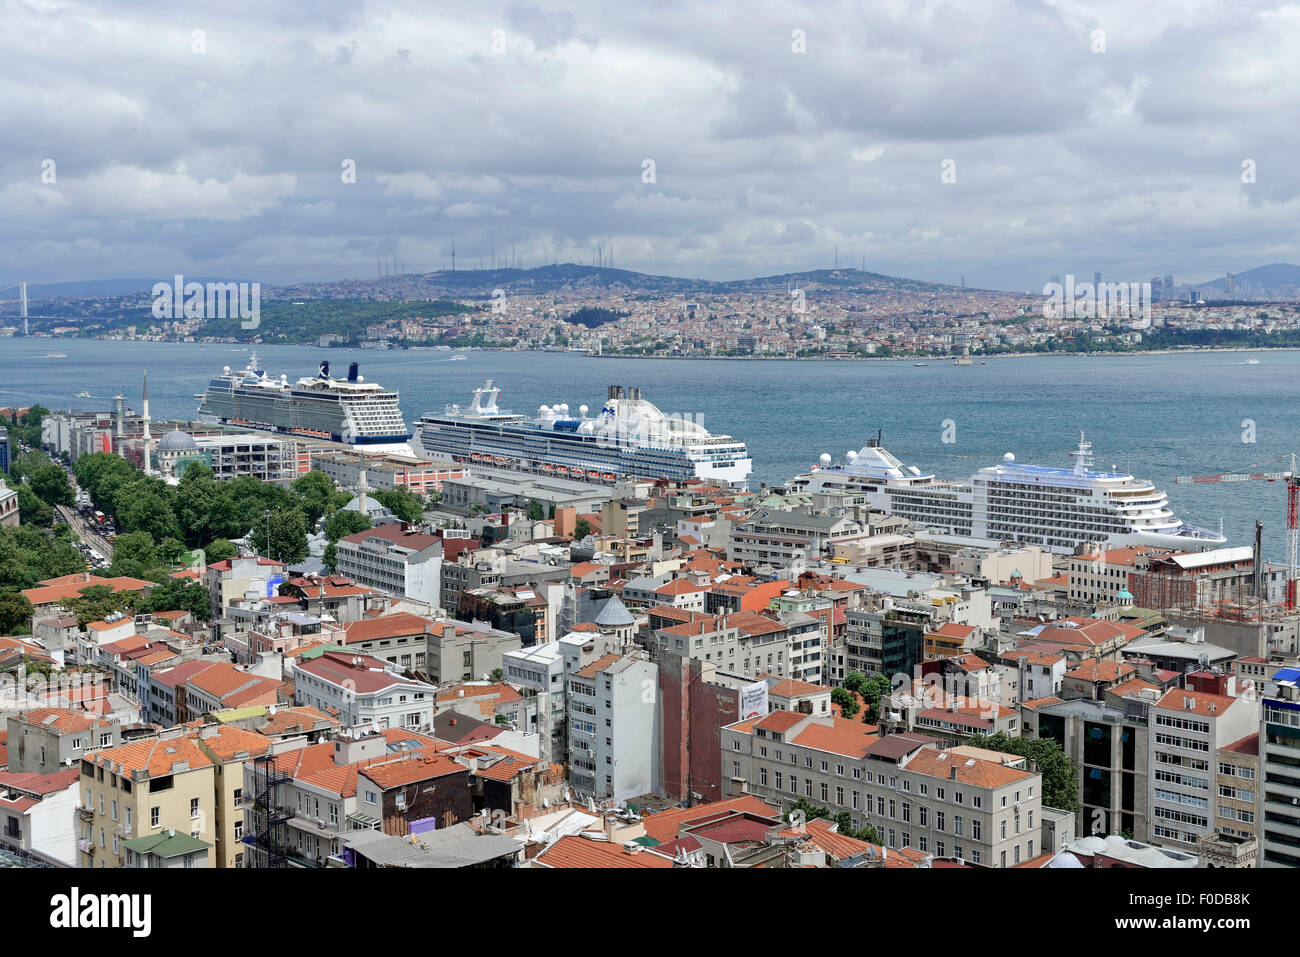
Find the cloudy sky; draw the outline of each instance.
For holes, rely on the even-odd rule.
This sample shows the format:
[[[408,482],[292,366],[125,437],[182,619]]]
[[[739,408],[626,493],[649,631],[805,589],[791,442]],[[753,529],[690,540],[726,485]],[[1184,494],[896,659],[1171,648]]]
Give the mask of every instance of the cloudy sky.
[[[888,274],[1009,289],[1039,288],[1052,272],[1200,280],[1273,262],[1297,262],[1300,5],[1259,2],[912,0],[575,3],[317,0],[86,4],[57,0],[1,3],[0,282],[171,276],[174,272],[278,282],[376,276],[376,258],[399,256],[410,270],[448,266],[453,236],[460,268],[513,247],[526,267],[550,260],[592,262],[601,243],[624,268],[706,278],[735,278],[832,265],[838,243],[840,260]]]

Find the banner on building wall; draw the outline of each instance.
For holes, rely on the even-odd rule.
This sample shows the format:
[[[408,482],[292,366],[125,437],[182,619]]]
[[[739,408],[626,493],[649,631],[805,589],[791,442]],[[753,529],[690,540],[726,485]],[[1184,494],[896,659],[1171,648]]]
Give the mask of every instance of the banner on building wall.
[[[741,687],[741,715],[743,720],[756,716],[760,717],[768,713],[768,686],[766,682],[762,681]]]

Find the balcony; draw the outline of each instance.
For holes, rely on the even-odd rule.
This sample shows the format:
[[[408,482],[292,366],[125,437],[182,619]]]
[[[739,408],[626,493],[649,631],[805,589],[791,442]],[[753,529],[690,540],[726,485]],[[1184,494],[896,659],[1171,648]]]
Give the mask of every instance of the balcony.
[[[79,819],[84,822],[91,822],[94,816],[94,812],[92,808],[78,807],[77,814]]]

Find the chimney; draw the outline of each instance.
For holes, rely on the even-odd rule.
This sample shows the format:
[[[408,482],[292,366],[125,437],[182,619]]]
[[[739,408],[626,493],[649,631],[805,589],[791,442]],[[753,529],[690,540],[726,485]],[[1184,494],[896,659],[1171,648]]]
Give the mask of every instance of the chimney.
[[[958,775],[958,766],[954,764],[950,769],[950,779],[956,782]]]

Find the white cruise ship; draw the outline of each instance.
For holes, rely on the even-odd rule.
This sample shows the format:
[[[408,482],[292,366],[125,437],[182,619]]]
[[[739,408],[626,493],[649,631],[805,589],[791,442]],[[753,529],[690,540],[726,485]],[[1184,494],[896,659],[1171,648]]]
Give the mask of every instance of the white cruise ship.
[[[195,396],[202,400],[198,411],[202,421],[297,437],[319,439],[358,447],[358,451],[409,455],[411,432],[407,430],[399,405],[399,394],[359,377],[357,363],[350,364],[346,380],[330,377],[329,362],[321,362],[317,376],[302,377],[291,385],[283,374],[278,380],[268,376],[254,353],[246,369],[234,373],[228,365],[209,384],[206,392]]]
[[[1008,452],[1000,464],[982,468],[966,483],[943,481],[903,463],[882,447],[879,436],[859,451],[847,453],[845,465],[832,465],[830,455],[821,455],[821,465],[791,481],[789,488],[803,492],[842,491],[862,493],[871,507],[906,519],[939,539],[987,547],[1007,542],[1036,544],[1057,553],[1071,553],[1081,544],[1103,543],[1113,546],[1148,545],[1179,550],[1198,550],[1219,547],[1227,540],[1220,534],[1181,522],[1169,509],[1167,496],[1150,483],[1122,473],[1092,470],[1091,445],[1081,437],[1073,469],[1020,464]]]
[[[542,405],[535,419],[497,407],[500,390],[489,382],[476,390],[470,407],[448,406],[443,413],[425,414],[416,425],[419,445],[426,453],[455,460],[590,482],[611,483],[627,476],[681,480],[697,477],[709,483],[744,488],[753,466],[744,442],[711,433],[690,417],[667,415],[640,395],[640,389],[609,386],[607,399],[597,415],[591,417],[585,404],[572,416],[568,404]]]

